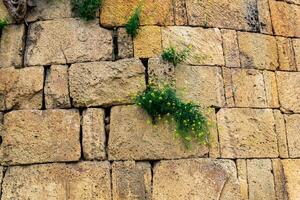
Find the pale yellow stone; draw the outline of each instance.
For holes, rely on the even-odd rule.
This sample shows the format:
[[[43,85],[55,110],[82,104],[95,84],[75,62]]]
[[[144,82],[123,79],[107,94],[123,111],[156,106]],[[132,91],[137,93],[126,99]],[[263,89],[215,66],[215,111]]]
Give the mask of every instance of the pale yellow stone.
[[[294,55],[292,39],[288,38],[280,37],[276,37],[277,41],[278,50],[279,64],[279,68],[280,70],[289,71],[296,71],[296,65]],[[295,49],[296,51],[296,48]]]
[[[248,188],[247,171],[247,161],[243,159],[237,159],[236,161],[238,177],[240,187],[241,197],[242,195],[242,200],[248,200]]]
[[[286,127],[286,131],[288,143],[289,153],[290,158],[299,158],[300,156],[300,145],[299,147],[300,139],[300,114],[294,114],[292,115],[285,115]]]
[[[150,58],[148,61],[148,73],[149,83],[161,86],[163,86],[167,84],[174,86],[175,84],[175,67],[172,63],[165,61],[161,58]]]
[[[288,194],[289,199],[292,200],[296,200],[300,199],[300,192],[299,194],[300,188],[300,167],[299,169],[300,163],[300,159],[295,159],[293,160],[282,160],[283,167],[284,171],[284,174],[286,182],[286,190]]]
[[[207,110],[205,114],[207,114],[206,115],[210,121],[211,126],[210,127],[209,147],[209,157],[212,158],[220,158],[220,154],[219,137],[217,127],[215,109],[210,108],[210,109]]]
[[[260,32],[263,33],[269,34],[273,34],[272,25],[271,17],[270,13],[269,0],[257,0],[258,14],[260,28]]]
[[[276,122],[275,125],[277,136],[278,142],[278,146],[279,154],[280,158],[287,158],[289,157],[288,153],[287,138],[286,130],[285,125],[284,117],[279,110],[274,110],[273,113],[274,113],[274,117]]]
[[[119,28],[117,33],[118,35],[118,39],[117,37],[118,43],[118,59],[128,58],[132,58],[134,54],[133,45],[133,40],[131,36],[127,34],[125,28]]]
[[[222,29],[224,30],[221,30],[223,42],[223,48],[224,52],[225,62],[226,67],[240,67],[239,50],[236,31],[232,30],[228,30]]]
[[[283,162],[279,159],[272,159],[272,163],[274,179],[275,187],[276,196],[276,200],[289,200],[288,195],[286,191],[286,181],[284,175],[282,163]]]
[[[300,71],[300,39],[293,39],[293,45],[295,57],[296,67],[297,71]]]
[[[226,67],[223,67],[222,70],[224,86],[226,102],[226,105],[229,107],[233,107],[235,106],[234,93],[232,81],[232,76],[231,69]]]
[[[266,95],[267,105],[269,107],[273,108],[277,108],[279,107],[279,103],[277,87],[276,76],[274,72],[268,71],[263,71],[264,82]]]
[[[188,23],[187,15],[186,4],[185,0],[175,0],[174,3],[174,10],[175,24],[176,26],[183,25],[187,25]]]

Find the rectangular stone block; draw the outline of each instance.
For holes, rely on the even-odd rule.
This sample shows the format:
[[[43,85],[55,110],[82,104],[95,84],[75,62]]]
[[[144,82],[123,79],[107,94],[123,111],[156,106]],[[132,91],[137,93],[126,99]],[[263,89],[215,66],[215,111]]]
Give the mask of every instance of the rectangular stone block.
[[[131,36],[127,34],[125,28],[118,28],[118,33],[117,31],[118,37],[118,59],[128,58],[132,58],[134,55],[133,44],[133,40]]]
[[[249,200],[248,195],[249,197],[248,188],[247,171],[247,160],[243,159],[238,159],[236,160],[237,170],[238,177],[240,188],[241,196],[242,196],[241,200]]]
[[[112,166],[112,182],[113,194],[114,200],[151,200],[151,181],[152,177],[151,170],[151,165],[146,162],[142,162],[127,161],[123,162],[114,162]]]
[[[179,138],[175,138],[174,127],[172,124],[163,120],[159,122],[155,125],[151,124],[151,118],[146,113],[146,112],[134,106],[119,106],[117,107],[113,107],[111,111],[110,134],[108,144],[108,152],[109,160],[148,160],[171,159],[179,158],[198,157],[205,156],[208,152],[208,146],[198,144],[193,142],[191,148],[187,149],[184,144]]]
[[[259,34],[256,33],[238,32],[238,38],[240,50],[241,67],[244,68],[252,68],[261,69],[276,70],[279,65],[278,60],[276,40],[275,37],[267,35]]]
[[[297,200],[300,199],[300,192],[299,194],[300,188],[300,167],[299,169],[300,163],[300,159],[295,159],[293,160],[282,160],[284,175],[286,182],[286,191],[289,198],[289,199],[293,200]]]
[[[294,53],[292,39],[288,38],[280,37],[276,37],[277,41],[278,52],[279,62],[279,69],[285,71],[297,71],[296,68],[295,58]]]
[[[44,90],[46,108],[48,109],[59,108],[69,108],[71,107],[71,103],[69,94],[68,75],[68,66],[64,65],[52,65],[50,69],[47,71]]]
[[[286,189],[286,181],[284,175],[282,163],[282,160],[278,159],[272,159],[272,163],[274,178],[275,189],[276,195],[276,199],[281,200],[285,200],[289,199],[288,196]]]
[[[144,67],[140,60],[136,59],[125,59],[114,62],[103,62],[81,63],[74,64],[70,67],[69,72],[70,95],[73,100],[73,105],[76,106],[86,107],[95,106],[112,105],[128,103],[132,103],[131,96],[145,89],[145,84]]]
[[[281,108],[284,112],[291,112],[300,113],[300,72],[276,72],[276,75],[278,87],[278,91]]]
[[[240,58],[239,52],[239,48],[237,39],[237,35],[236,31],[223,29],[224,30],[221,30],[223,42],[223,46],[225,61],[225,66],[228,67],[240,67],[240,61],[239,56]]]
[[[257,4],[257,0],[212,0],[208,1],[196,0],[186,0],[187,13],[189,25],[196,26],[203,26],[223,28],[239,30],[255,31],[259,31],[259,26]]]
[[[259,23],[259,29],[261,33],[272,34],[273,34],[272,25],[270,10],[269,4],[269,0],[257,0],[258,15]]]
[[[275,121],[272,110],[266,109],[233,108],[230,109],[226,108],[222,108],[217,114],[217,122],[218,126],[220,143],[221,153],[221,158],[255,158],[278,157],[277,135],[274,129]]]
[[[293,47],[295,56],[295,60],[296,66],[297,71],[300,71],[300,39],[293,39]]]
[[[84,111],[82,121],[83,119],[82,130],[82,141],[83,155],[86,160],[102,160],[106,159],[105,142],[106,142],[105,127],[104,121],[105,113],[103,109],[97,108],[90,108]]]
[[[111,200],[111,192],[110,167],[108,162],[81,162],[76,164],[47,164],[39,165],[21,166],[9,167],[3,182],[3,193],[2,198],[3,200],[16,199],[48,199],[46,200],[55,199],[86,200],[90,199],[97,200]]]
[[[183,25],[188,25],[187,11],[186,6],[186,1],[184,0],[175,0],[173,4],[174,4],[174,12],[175,24],[176,26]]]
[[[0,19],[7,19],[7,20],[9,23],[10,24],[14,22],[13,18],[11,17],[3,2],[4,1],[0,1]]]
[[[277,135],[278,145],[279,154],[280,158],[288,158],[289,156],[288,148],[287,143],[287,135],[286,130],[284,117],[279,110],[274,110],[273,113],[274,113],[274,117],[276,122],[275,126]]]
[[[162,200],[205,199],[235,200],[240,200],[241,198],[237,176],[236,168],[234,162],[229,160],[199,159],[187,159],[183,160],[179,160],[161,161],[155,166],[153,174],[153,200]]]
[[[44,67],[31,67],[20,69],[16,69],[11,67],[9,68],[0,69],[0,110],[2,111],[14,109],[41,109],[42,105],[43,92],[44,72]]]
[[[286,127],[286,131],[288,144],[289,154],[290,158],[299,158],[300,156],[300,148],[299,144],[300,140],[300,115],[298,114],[295,114],[291,115],[285,115]]]
[[[13,67],[22,67],[23,63],[23,53],[25,46],[25,26],[23,25],[9,25],[3,29],[1,37],[0,50],[0,68]]]
[[[85,22],[79,19],[68,18],[56,20],[42,21],[34,23],[29,26],[29,33],[27,39],[27,47],[25,53],[25,63],[27,66],[36,65],[63,64],[70,63],[92,61],[111,60],[113,48],[112,41],[112,31],[101,28],[96,20]]]
[[[207,29],[191,27],[186,27],[174,26],[170,27],[162,28],[162,41],[163,49],[170,48],[168,47],[173,47],[179,52],[187,48],[190,48],[190,53],[187,59],[184,63],[194,65],[223,65],[225,64],[223,56],[222,41],[221,32],[217,29]]]
[[[79,136],[80,134],[80,117],[78,112],[74,110],[48,110],[46,111],[13,111],[4,115],[4,132],[2,136],[2,144],[0,150],[0,154],[1,164],[6,165],[28,164],[37,163],[50,162],[73,161],[79,160],[81,152]]]
[[[226,104],[227,107],[234,107],[235,105],[234,93],[232,81],[232,76],[231,69],[226,67],[222,67],[222,73],[224,85],[225,96]]]

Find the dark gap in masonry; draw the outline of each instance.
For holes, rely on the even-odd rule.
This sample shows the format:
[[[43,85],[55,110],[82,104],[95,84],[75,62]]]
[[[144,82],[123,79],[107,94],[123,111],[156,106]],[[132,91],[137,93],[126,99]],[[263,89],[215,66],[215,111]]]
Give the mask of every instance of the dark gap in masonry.
[[[147,87],[149,84],[149,79],[148,68],[148,64],[149,58],[140,58],[141,61],[144,66],[145,70],[145,80]]]
[[[43,79],[44,77],[43,84],[42,99],[42,108],[40,109],[44,110],[46,109],[46,105],[45,94],[46,81],[48,76],[50,72],[50,65],[46,65],[45,67],[44,65],[44,75]]]
[[[105,128],[105,148],[106,156],[108,159],[108,147],[109,137],[110,127],[110,123],[111,107],[107,107],[106,109],[105,107],[105,114],[104,118]]]
[[[119,56],[118,55],[118,50],[119,52],[118,47],[118,33],[117,29],[114,29],[113,32],[113,58],[111,59],[116,60],[117,60]]]

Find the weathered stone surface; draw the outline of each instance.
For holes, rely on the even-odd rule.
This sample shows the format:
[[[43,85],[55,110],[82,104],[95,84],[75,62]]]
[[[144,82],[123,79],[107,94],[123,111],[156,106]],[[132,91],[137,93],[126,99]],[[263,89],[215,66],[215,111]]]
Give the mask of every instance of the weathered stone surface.
[[[259,23],[259,29],[261,33],[272,34],[273,34],[272,25],[270,10],[269,4],[269,0],[257,0],[258,15]]]
[[[248,183],[249,191],[249,200],[268,199],[276,199],[275,191],[274,186],[274,182],[272,166],[271,160],[265,159],[254,159],[252,160],[247,160]]]
[[[272,159],[272,163],[274,179],[275,187],[276,199],[281,200],[285,200],[289,199],[286,190],[286,181],[284,175],[282,163],[280,159]]]
[[[145,88],[144,68],[141,62],[137,59],[127,59],[114,62],[101,62],[85,63],[73,64],[69,70],[70,88],[70,94],[73,99],[74,106],[81,106],[85,107],[94,106],[118,104],[128,103],[131,102],[131,95],[135,94]]]
[[[157,164],[154,169],[153,188],[153,200],[171,200],[194,199],[208,199],[233,200],[241,199],[238,181],[236,175],[236,171],[234,162],[227,160],[201,159],[190,159],[186,160],[180,160],[162,161]]]
[[[125,162],[114,162],[112,166],[112,182],[113,194],[114,200],[151,200],[151,164],[144,162],[140,162],[136,163],[133,161],[127,161]]]
[[[175,67],[172,63],[164,61],[163,60],[162,58],[150,58],[148,61],[148,74],[149,82],[152,84],[159,85],[163,85],[168,84],[174,86],[175,80]]]
[[[283,0],[289,3],[300,5],[300,0]]]
[[[112,56],[112,32],[108,30],[101,28],[96,20],[85,22],[79,19],[73,19],[65,19],[45,21],[36,22],[29,26],[29,33],[27,41],[28,46],[25,53],[25,65],[39,65],[60,64],[90,61],[111,60]]]
[[[300,37],[300,7],[296,5],[290,4],[283,2],[272,0],[269,1],[270,5],[271,15],[274,31],[276,35],[279,35],[293,37]]]
[[[276,74],[278,87],[279,101],[280,99],[281,108],[286,112],[293,112],[300,113],[300,72],[277,72]]]
[[[279,65],[278,61],[277,50],[276,39],[272,36],[254,33],[238,32],[238,39],[239,43],[240,51],[241,66],[244,68],[252,68],[263,69],[276,70],[276,69]]]
[[[111,27],[124,26],[128,21],[140,3],[141,7],[141,12],[140,21],[141,25],[174,25],[173,0],[155,0],[151,1],[131,0],[127,0],[125,4],[123,0],[104,0],[101,7],[100,21],[101,25],[107,27]]]
[[[286,183],[286,190],[288,194],[289,199],[294,200],[300,199],[300,192],[299,194],[300,188],[300,167],[299,169],[300,163],[300,159],[296,159],[294,160],[282,160],[282,164],[283,166]]]
[[[220,142],[221,154],[222,158],[241,158],[274,157],[278,157],[277,137],[274,128],[275,122],[272,110],[266,109],[259,109],[237,108],[228,109],[224,108],[219,111],[217,115],[219,135]]]
[[[216,0],[205,1],[193,0],[187,0],[186,3],[187,9],[187,13],[189,25],[198,26],[205,26],[222,28],[226,28],[240,30],[250,30],[255,31],[259,30],[258,13],[256,0],[226,0],[222,1]]]
[[[279,64],[279,68],[280,70],[289,71],[296,71],[296,65],[294,56],[293,45],[292,40],[289,38],[280,37],[276,37],[277,41],[278,50]]]
[[[296,68],[299,72],[300,70],[300,39],[293,39],[293,47],[295,56]]]
[[[151,124],[151,118],[142,110],[134,106],[120,106],[112,108],[111,114],[110,133],[108,145],[109,160],[151,160],[180,158],[195,157],[203,156],[208,153],[208,147],[197,143],[192,143],[192,148],[187,149],[182,141],[178,138],[174,138],[174,126],[165,121],[161,121],[156,125]],[[148,120],[150,123],[147,123]]]
[[[265,84],[265,89],[266,95],[267,105],[272,108],[278,108],[279,106],[278,92],[277,88],[276,75],[274,72],[269,71],[265,70],[266,71],[263,71],[264,80]]]
[[[53,65],[49,70],[46,76],[45,87],[44,89],[46,109],[53,108],[67,108],[71,107],[70,97],[69,97],[68,76],[68,66],[64,65]]]
[[[90,108],[86,110],[85,110],[83,114],[83,118],[82,131],[83,132],[82,139],[83,154],[85,159],[90,160],[103,160],[106,158],[105,145],[105,137],[106,139],[105,131],[104,126],[105,128],[104,120],[105,114],[103,109],[95,108]]]
[[[12,23],[14,21],[12,17],[10,15],[3,2],[4,1],[0,1],[0,19],[5,19],[10,23]]]
[[[0,69],[0,110],[23,109],[40,109],[42,106],[42,97],[44,68],[40,67],[30,67],[28,68],[20,69],[8,68]]]
[[[72,17],[72,10],[71,1],[69,0],[61,0],[57,1],[47,0],[42,0],[38,1],[34,1],[36,5],[36,6],[31,9],[28,13],[26,17],[26,22],[31,22],[39,20],[46,20],[62,18],[67,18]]]
[[[216,118],[216,113],[215,109],[211,108],[209,109],[207,109],[206,113],[204,113],[209,120],[210,118],[211,122],[209,123],[214,123],[210,126],[209,130],[210,132],[209,143],[209,157],[212,158],[220,158],[220,153],[219,138],[218,129],[217,131],[216,123],[217,119]]]
[[[228,30],[222,29],[224,30],[221,30],[223,42],[223,48],[224,52],[225,62],[226,67],[240,67],[239,52],[238,42],[237,39],[237,35],[236,31],[232,30]]]
[[[222,46],[222,40],[220,31],[217,29],[208,29],[189,27],[183,27],[176,26],[170,27],[162,28],[162,37],[163,49],[168,48],[171,46],[175,47],[177,51],[180,51],[190,47],[190,54],[185,62],[185,63],[195,65],[224,65],[224,62]]]
[[[0,68],[11,67],[21,67],[23,64],[23,52],[25,43],[24,38],[25,30],[25,26],[23,25],[10,25],[6,27],[5,27],[2,33],[0,47]]]
[[[7,165],[38,163],[58,161],[72,161],[79,160],[80,156],[80,143],[79,139],[80,127],[80,118],[79,113],[74,110],[48,110],[46,111],[14,111],[10,112],[4,116],[4,132],[2,138],[3,142],[0,151],[1,163]]]
[[[180,25],[187,25],[188,23],[187,12],[186,8],[186,4],[185,0],[174,0],[174,11],[175,25],[179,26]]]
[[[242,200],[249,200],[248,195],[248,188],[247,171],[247,161],[243,159],[237,159],[236,161],[238,177],[240,187],[241,197]]]
[[[277,135],[278,145],[279,154],[280,158],[287,158],[289,157],[288,153],[287,140],[287,136],[286,132],[285,123],[284,117],[279,110],[274,110],[273,113],[274,113],[275,123],[276,121],[275,126]]]
[[[133,46],[133,41],[131,36],[127,34],[125,28],[119,28],[118,31],[118,58],[122,59],[123,58],[129,58],[133,57],[134,53]]]
[[[235,106],[234,97],[234,93],[232,81],[232,76],[231,69],[226,67],[223,67],[222,70],[224,86],[225,93],[226,105],[228,107],[233,107]]]
[[[109,164],[108,162],[82,162],[77,164],[53,164],[33,165],[25,167],[20,166],[10,167],[7,171],[3,184],[3,193],[2,198],[3,200],[14,199],[62,199],[83,200],[87,200],[91,199],[96,200],[110,200],[111,196]]]
[[[160,55],[161,53],[161,28],[158,26],[144,26],[139,28],[139,32],[136,38],[134,38],[134,56],[137,58],[145,58],[156,57]]]
[[[285,115],[286,126],[287,140],[288,140],[289,156],[292,158],[299,158],[300,156],[300,149],[299,145],[300,141],[300,131],[300,115],[298,114],[294,114],[292,115]]]
[[[176,88],[180,97],[186,101],[192,101],[202,106],[208,107],[209,106],[214,106],[221,107],[225,105],[224,88],[223,86],[222,73],[221,69],[218,67],[196,66],[179,65],[175,67]]]

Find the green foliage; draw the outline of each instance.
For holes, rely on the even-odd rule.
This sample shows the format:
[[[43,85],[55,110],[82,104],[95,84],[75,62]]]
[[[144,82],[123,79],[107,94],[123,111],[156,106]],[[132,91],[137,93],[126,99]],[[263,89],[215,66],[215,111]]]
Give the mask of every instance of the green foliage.
[[[180,100],[177,96],[175,91],[172,87],[168,85],[160,88],[154,86],[150,86],[144,91],[139,93],[134,99],[136,104],[140,107],[144,109],[152,118],[153,123],[155,123],[164,116],[169,120],[175,121],[176,125],[176,135],[181,137],[186,145],[189,146],[191,140],[196,140],[202,144],[206,144],[208,140],[209,132],[209,123],[205,116],[199,111],[198,106],[192,103],[185,103]]]
[[[186,48],[180,52],[177,51],[174,47],[170,46],[170,47],[163,50],[162,56],[163,60],[173,63],[174,67],[175,66],[181,62],[185,61],[188,57],[190,53],[190,48]]]
[[[135,10],[132,16],[131,16],[129,20],[125,26],[126,32],[134,38],[137,36],[139,27],[140,25],[141,6],[139,5]]]
[[[79,15],[79,17],[85,20],[91,20],[95,18],[97,10],[99,10],[101,5],[102,0],[72,0],[72,3],[73,9],[75,12],[75,13]]]
[[[8,25],[8,21],[5,19],[0,19],[0,33],[4,27]]]

